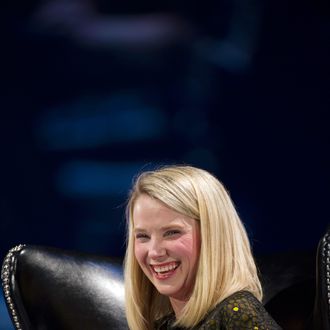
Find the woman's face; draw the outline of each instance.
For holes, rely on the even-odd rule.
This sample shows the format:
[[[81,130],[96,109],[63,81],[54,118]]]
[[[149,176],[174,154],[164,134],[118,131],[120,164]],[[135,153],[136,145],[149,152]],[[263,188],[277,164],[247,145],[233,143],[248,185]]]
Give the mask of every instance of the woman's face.
[[[200,234],[199,223],[195,220],[179,213],[169,208],[163,203],[142,193],[137,199],[133,211],[134,234],[135,240],[134,246],[135,252],[135,256],[142,270],[160,293],[174,299],[182,301],[188,300],[192,291],[195,279],[200,249]]]

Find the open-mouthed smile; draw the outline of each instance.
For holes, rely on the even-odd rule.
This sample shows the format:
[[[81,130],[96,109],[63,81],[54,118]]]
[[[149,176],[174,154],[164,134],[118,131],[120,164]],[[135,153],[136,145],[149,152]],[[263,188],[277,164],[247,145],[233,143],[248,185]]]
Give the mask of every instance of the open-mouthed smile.
[[[174,274],[175,270],[179,267],[180,263],[178,262],[168,262],[170,263],[155,265],[150,265],[153,272],[157,279],[165,279],[169,277]]]

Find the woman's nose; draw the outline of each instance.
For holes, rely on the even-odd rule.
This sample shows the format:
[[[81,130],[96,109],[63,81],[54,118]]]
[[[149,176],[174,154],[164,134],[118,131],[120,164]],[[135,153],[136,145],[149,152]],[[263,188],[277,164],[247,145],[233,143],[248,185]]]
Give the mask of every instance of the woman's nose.
[[[153,259],[158,259],[162,257],[166,256],[166,249],[163,244],[160,240],[153,240],[150,242],[149,253],[149,257]]]

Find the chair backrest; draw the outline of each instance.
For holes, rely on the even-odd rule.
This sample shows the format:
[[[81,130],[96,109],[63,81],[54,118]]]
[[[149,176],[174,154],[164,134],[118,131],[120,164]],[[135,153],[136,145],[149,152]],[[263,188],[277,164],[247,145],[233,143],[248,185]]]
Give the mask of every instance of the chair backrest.
[[[1,275],[4,293],[7,306],[13,322],[17,330],[83,330],[128,329],[125,316],[123,278],[120,263],[105,257],[96,256],[46,247],[20,245],[10,250],[3,263]]]
[[[313,327],[314,330],[330,330],[330,227],[327,232],[322,238],[319,243],[317,252],[316,269],[316,294],[313,319],[314,320]]]
[[[283,329],[288,330],[305,330],[309,328],[312,318],[315,293],[315,252],[290,252],[267,255],[262,258],[258,258],[257,261],[261,275],[261,279],[263,287],[264,295],[263,301],[266,309]]]

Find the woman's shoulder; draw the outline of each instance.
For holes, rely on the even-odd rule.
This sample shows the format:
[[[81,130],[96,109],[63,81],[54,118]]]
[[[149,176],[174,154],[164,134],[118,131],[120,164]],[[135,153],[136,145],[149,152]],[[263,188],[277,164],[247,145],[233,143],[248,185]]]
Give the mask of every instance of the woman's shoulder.
[[[214,310],[210,312],[203,323],[203,326],[199,329],[224,329],[228,330],[233,329],[272,330],[276,330],[281,329],[267,312],[262,304],[251,292],[245,291],[240,291],[231,295],[219,303]]]
[[[281,328],[272,318],[267,312],[262,304],[251,292],[245,291],[238,291],[222,301],[210,312],[207,315],[193,330],[255,330],[280,330]],[[180,330],[181,328],[177,327],[173,327],[175,320],[175,315],[172,313],[156,321],[154,329],[159,330],[166,330],[171,329]]]
[[[243,309],[250,308],[251,306],[256,307],[262,306],[261,302],[250,292],[248,291],[238,291],[229,296],[219,303],[216,308],[234,311],[238,311],[240,307]]]

